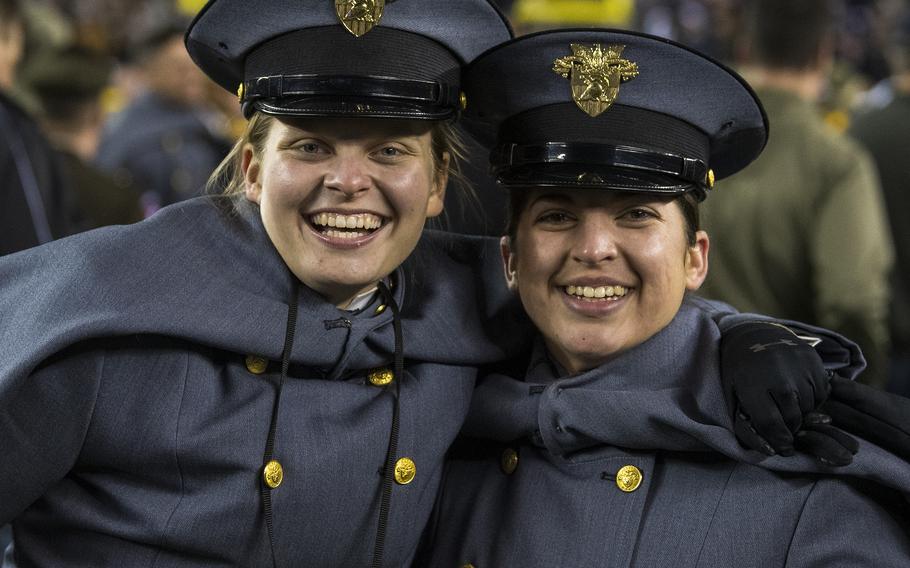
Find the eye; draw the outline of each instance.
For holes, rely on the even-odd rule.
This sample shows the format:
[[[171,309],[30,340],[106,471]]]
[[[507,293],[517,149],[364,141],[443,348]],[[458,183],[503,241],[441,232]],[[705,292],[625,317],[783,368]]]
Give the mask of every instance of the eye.
[[[322,154],[325,154],[327,151],[324,145],[317,141],[302,141],[292,146],[293,150],[308,158],[311,157],[317,157]]]
[[[566,225],[571,223],[574,221],[574,217],[568,212],[559,210],[554,210],[550,211],[547,211],[537,216],[536,223],[541,225],[557,227]]]
[[[406,151],[397,145],[387,145],[378,148],[373,154],[378,161],[386,163],[395,163],[407,154]]]
[[[624,211],[620,216],[620,218],[630,221],[637,222],[642,222],[658,218],[658,215],[653,211],[647,208],[641,207],[636,207]]]

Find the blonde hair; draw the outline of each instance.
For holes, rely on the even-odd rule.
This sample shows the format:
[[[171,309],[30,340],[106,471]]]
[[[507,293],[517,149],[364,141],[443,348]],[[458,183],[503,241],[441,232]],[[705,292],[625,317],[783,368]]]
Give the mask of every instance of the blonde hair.
[[[245,183],[242,165],[244,147],[249,144],[256,156],[261,156],[270,128],[276,117],[256,111],[248,122],[244,133],[221,163],[217,166],[206,183],[206,193],[235,197],[244,193]],[[461,170],[461,163],[465,158],[465,143],[451,121],[439,121],[434,123],[431,133],[431,142],[434,167],[437,175],[444,173],[442,169],[448,167],[449,184],[469,199],[477,199]]]

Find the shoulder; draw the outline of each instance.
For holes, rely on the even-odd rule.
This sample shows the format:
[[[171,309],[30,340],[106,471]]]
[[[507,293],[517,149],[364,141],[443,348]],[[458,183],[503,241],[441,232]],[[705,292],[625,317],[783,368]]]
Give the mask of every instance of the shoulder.
[[[910,514],[906,498],[895,491],[868,481],[846,478],[823,477],[817,480],[803,505],[788,553],[786,566],[854,566],[858,565],[884,567],[907,566],[910,561]],[[856,528],[861,527],[863,538],[856,538]]]

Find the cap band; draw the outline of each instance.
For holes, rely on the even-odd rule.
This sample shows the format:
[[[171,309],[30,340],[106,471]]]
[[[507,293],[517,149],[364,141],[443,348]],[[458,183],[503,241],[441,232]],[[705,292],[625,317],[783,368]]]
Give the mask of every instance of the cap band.
[[[491,164],[494,175],[508,169],[537,164],[583,164],[623,168],[657,174],[673,176],[683,182],[699,185],[706,184],[708,168],[704,161],[672,154],[627,146],[620,146],[598,143],[566,142],[548,142],[537,144],[508,144],[498,147],[491,155]]]
[[[280,75],[261,77],[244,82],[242,102],[253,101],[257,99],[273,99],[291,96],[340,97],[364,97],[374,99],[384,99],[448,107],[455,107],[458,100],[458,93],[456,88],[436,82],[375,77],[340,75],[330,76],[309,74],[311,75]]]

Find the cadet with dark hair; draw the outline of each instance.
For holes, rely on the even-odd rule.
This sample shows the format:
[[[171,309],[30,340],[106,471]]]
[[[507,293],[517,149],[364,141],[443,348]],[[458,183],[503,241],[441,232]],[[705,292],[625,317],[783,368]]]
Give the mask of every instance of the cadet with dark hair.
[[[753,2],[744,73],[761,98],[771,124],[769,145],[760,157],[736,177],[718,184],[717,196],[703,208],[705,226],[713,233],[712,269],[700,293],[729,303],[738,309],[808,322],[843,333],[858,342],[870,366],[859,380],[883,386],[887,351],[888,273],[892,264],[892,247],[875,170],[867,154],[857,144],[827,127],[814,107],[833,57],[836,4],[830,0],[764,0]]]
[[[766,142],[767,124],[760,103],[746,83],[731,71],[690,49],[661,38],[609,30],[573,30],[527,35],[481,55],[465,72],[466,92],[479,109],[466,115],[466,128],[494,142],[490,166],[513,197],[511,232],[501,242],[505,277],[540,333],[534,352],[521,378],[493,374],[480,382],[464,432],[493,441],[482,446],[476,439],[453,448],[423,566],[534,567],[757,567],[906,566],[910,560],[910,511],[899,492],[910,492],[910,464],[864,440],[852,464],[836,470],[802,456],[786,459],[744,450],[733,437],[718,378],[735,357],[738,364],[766,351],[800,349],[809,333],[824,343],[831,337],[811,328],[793,332],[776,322],[765,326],[783,333],[777,340],[753,342],[739,352],[721,346],[738,331],[726,327],[716,305],[689,294],[698,289],[708,271],[709,237],[698,225],[698,204],[712,192],[714,181],[735,174],[758,156]],[[837,369],[852,379],[859,367]]]

